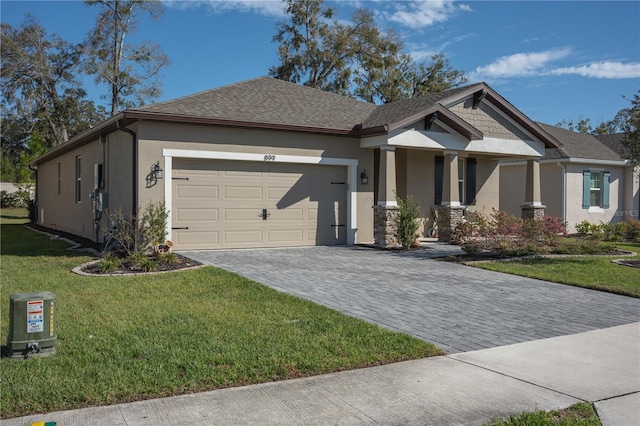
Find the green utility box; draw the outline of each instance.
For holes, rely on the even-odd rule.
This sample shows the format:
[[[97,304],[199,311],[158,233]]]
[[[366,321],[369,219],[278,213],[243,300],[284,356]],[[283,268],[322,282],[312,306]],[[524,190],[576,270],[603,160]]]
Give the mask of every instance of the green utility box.
[[[57,336],[55,300],[55,294],[51,292],[36,292],[34,293],[18,293],[10,295],[10,311],[8,340],[7,345],[10,356],[15,357],[42,356],[54,354]]]

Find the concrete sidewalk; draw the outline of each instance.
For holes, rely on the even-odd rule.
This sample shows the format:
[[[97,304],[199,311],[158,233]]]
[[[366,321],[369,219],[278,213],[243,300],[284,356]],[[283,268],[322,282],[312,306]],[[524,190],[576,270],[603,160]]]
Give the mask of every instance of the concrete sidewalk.
[[[579,401],[594,402],[604,425],[635,426],[640,425],[640,322],[621,326],[482,350],[319,376],[124,404],[37,415],[1,421],[2,426],[27,425],[35,421],[56,421],[58,426],[75,425],[135,426],[144,425],[348,425],[352,424],[407,425],[478,425],[524,411],[547,410],[567,407]]]

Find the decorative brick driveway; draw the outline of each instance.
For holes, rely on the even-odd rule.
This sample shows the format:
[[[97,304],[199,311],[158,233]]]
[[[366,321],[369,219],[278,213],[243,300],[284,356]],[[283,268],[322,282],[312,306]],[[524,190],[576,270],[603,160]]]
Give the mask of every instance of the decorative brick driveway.
[[[437,252],[458,251],[458,247],[435,245],[435,249],[398,253],[360,247],[325,247],[186,252],[181,253],[205,263],[232,271],[281,291],[325,305],[361,319],[435,343],[448,353],[462,352],[587,331],[640,321],[640,299],[493,272],[432,259]]]

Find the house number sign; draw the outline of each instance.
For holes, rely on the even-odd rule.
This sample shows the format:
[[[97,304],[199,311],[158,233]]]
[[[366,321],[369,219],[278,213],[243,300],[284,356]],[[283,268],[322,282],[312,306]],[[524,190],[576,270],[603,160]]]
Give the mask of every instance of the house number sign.
[[[276,159],[276,155],[270,154],[266,155],[264,155],[264,161],[275,161]]]

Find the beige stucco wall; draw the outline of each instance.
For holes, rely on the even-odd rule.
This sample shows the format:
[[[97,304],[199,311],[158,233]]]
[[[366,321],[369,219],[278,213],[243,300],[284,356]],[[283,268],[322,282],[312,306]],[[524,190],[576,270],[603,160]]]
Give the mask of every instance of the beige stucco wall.
[[[498,208],[500,195],[499,192],[499,186],[500,172],[497,160],[490,157],[477,157],[476,184],[476,204],[468,206],[469,211],[479,212],[485,215],[490,215],[493,208]]]
[[[624,183],[625,167],[597,166],[590,166],[586,164],[576,164],[572,163],[567,165],[567,221],[569,224],[569,232],[575,232],[575,225],[585,220],[597,224],[601,222],[606,223],[615,223],[624,219]],[[603,209],[596,208],[582,209],[583,191],[583,170],[604,171],[610,171],[610,177],[609,208]]]
[[[601,222],[606,223],[614,223],[627,218],[638,218],[637,206],[638,202],[638,176],[632,176],[632,183],[625,189],[625,178],[628,186],[629,175],[628,168],[617,166],[596,166],[592,165],[566,162],[561,164],[566,168],[566,206],[565,219],[568,224],[568,232],[575,233],[575,225],[585,220],[597,224]],[[500,209],[513,214],[520,214],[520,206],[524,201],[524,179],[525,165],[503,165],[500,169]],[[545,214],[555,217],[563,217],[563,207],[562,194],[563,186],[562,169],[557,162],[545,162],[540,165],[542,204],[546,206]],[[583,171],[587,169],[610,172],[610,209],[582,209],[583,193]],[[631,197],[634,208],[627,208],[631,203]],[[625,199],[625,190],[627,194]]]
[[[102,190],[104,202],[102,216],[98,223],[98,241],[102,241],[102,235],[109,222],[108,217],[119,209],[126,215],[130,214],[132,199],[132,186],[130,182],[132,166],[132,147],[131,136],[123,132],[117,131],[106,136],[104,150],[99,138],[38,166],[38,224],[53,229],[77,235],[96,241],[96,233],[94,210],[91,195],[94,191],[94,164],[104,164],[103,169],[105,186]],[[75,203],[75,158],[80,155],[82,159],[81,177],[82,181],[81,202]],[[61,191],[58,195],[58,162],[61,166]]]
[[[138,126],[139,152],[139,205],[144,206],[153,201],[164,199],[164,181],[149,188],[145,187],[145,179],[152,165],[158,161],[165,170],[163,148],[186,150],[232,152],[299,156],[354,159],[358,161],[357,216],[357,243],[373,241],[373,149],[360,149],[359,139],[322,135],[253,129],[245,129],[176,124],[140,122]],[[366,170],[370,177],[368,185],[364,186],[358,181],[361,170]]]

